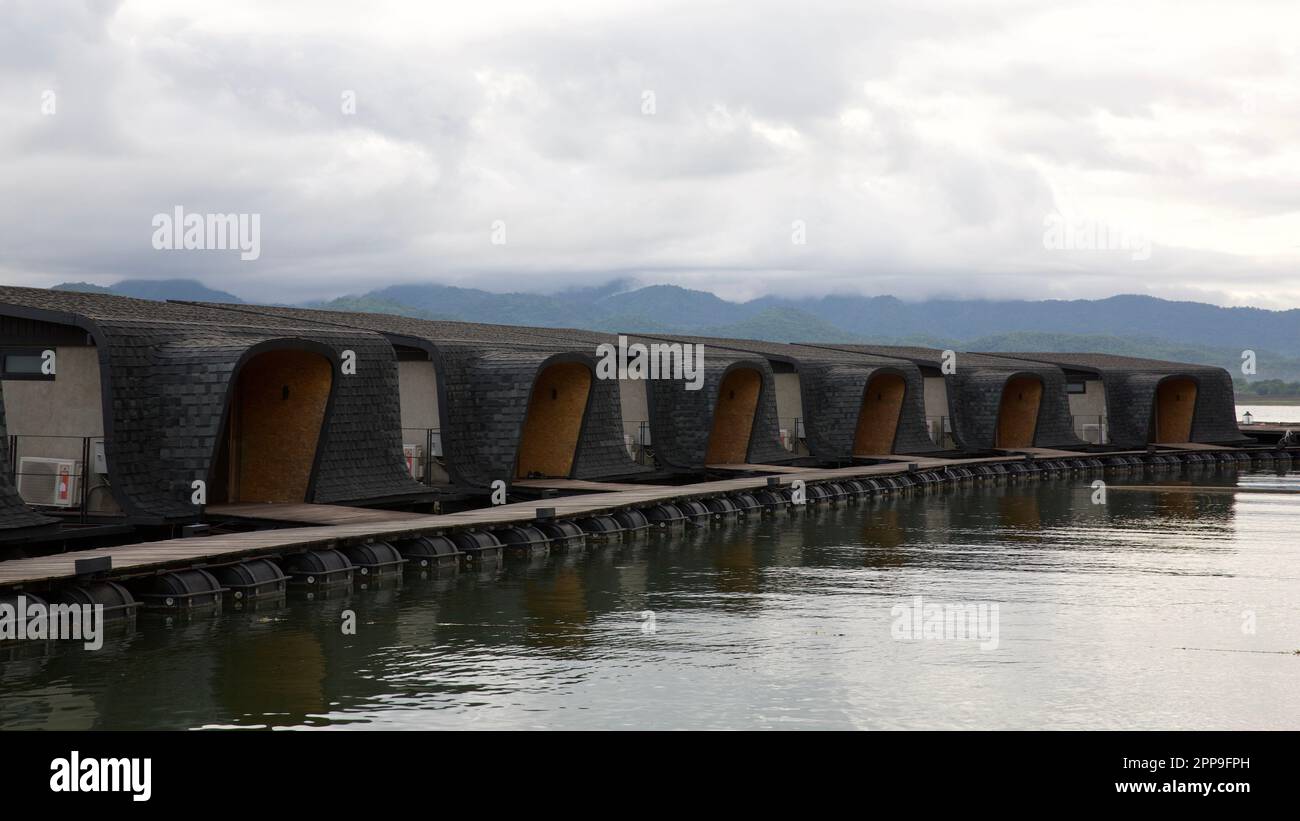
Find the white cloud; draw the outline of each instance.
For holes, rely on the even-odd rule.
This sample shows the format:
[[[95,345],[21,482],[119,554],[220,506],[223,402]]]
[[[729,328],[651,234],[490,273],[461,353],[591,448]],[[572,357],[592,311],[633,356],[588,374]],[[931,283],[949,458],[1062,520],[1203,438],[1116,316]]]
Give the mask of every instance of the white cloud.
[[[455,282],[499,289],[544,290],[631,274],[644,282],[675,282],[736,296],[854,291],[904,296],[1101,296],[1123,291],[1283,308],[1300,305],[1300,214],[1294,204],[1300,165],[1300,53],[1292,39],[1300,14],[1293,4],[954,2],[768,4],[483,2],[410,8],[398,3],[127,2],[112,6],[28,1],[11,4],[0,26],[0,278],[22,284],[190,275],[250,298],[300,300],[410,281]],[[149,248],[151,216],[179,204],[189,210],[262,213],[262,257],[254,263],[218,253],[160,253]],[[1156,244],[1148,261],[1122,253],[1048,250],[1042,241],[1044,215],[1066,207],[1091,220],[1142,232]],[[807,223],[807,245],[789,241],[793,219]],[[490,242],[496,219],[507,223],[507,245]],[[57,114],[41,113],[43,91],[56,92]],[[355,91],[356,114],[339,109],[343,91]],[[655,113],[642,113],[645,91],[654,93]]]

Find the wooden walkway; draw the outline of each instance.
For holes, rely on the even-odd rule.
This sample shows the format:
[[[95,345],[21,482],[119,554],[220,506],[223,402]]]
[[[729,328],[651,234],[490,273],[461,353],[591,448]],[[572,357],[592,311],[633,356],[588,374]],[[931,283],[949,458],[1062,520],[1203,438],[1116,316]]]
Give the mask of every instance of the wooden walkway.
[[[269,521],[303,523],[310,526],[150,542],[0,562],[0,588],[39,584],[75,578],[75,559],[105,556],[113,558],[109,578],[153,573],[171,569],[226,564],[248,558],[377,540],[397,540],[454,529],[492,529],[534,521],[538,507],[554,508],[556,518],[575,518],[603,514],[625,507],[636,507],[764,489],[770,476],[750,476],[678,486],[617,486],[625,489],[568,496],[439,515],[322,505],[241,504],[208,507],[208,514]],[[827,469],[799,468],[779,471],[782,485],[797,479],[808,483],[896,475],[908,471],[908,463],[887,463]],[[1021,461],[1016,456],[966,459],[909,458],[922,468]]]
[[[738,464],[715,464],[705,465],[706,469],[714,471],[753,472],[761,472],[775,474],[783,474],[802,473],[813,469],[794,466],[736,463]]]
[[[206,507],[208,517],[244,519],[318,525],[337,525],[362,523],[389,522],[404,518],[421,518],[423,514],[322,504],[276,504],[246,503],[214,505]]]
[[[597,491],[601,492],[629,490],[638,490],[648,487],[667,487],[630,483],[620,483],[557,478],[549,479],[518,480],[512,483],[510,487],[517,487],[544,490],[551,489],[573,491]]]
[[[1025,447],[1019,448],[1000,449],[1002,453],[1012,454],[1031,454],[1036,458],[1054,459],[1055,458],[1072,458],[1082,455],[1078,452],[1048,448],[1030,447]]]

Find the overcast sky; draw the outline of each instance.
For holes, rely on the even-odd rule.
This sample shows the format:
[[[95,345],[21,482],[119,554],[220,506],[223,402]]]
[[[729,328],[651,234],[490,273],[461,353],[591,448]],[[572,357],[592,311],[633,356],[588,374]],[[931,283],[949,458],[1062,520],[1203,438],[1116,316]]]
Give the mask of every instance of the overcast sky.
[[[351,3],[221,0],[97,3],[10,0],[0,5],[0,282],[27,285],[190,276],[249,299],[295,301],[361,292],[397,282],[436,282],[505,290],[546,291],[626,277],[711,290],[729,298],[845,292],[902,296],[1091,297],[1130,293],[1267,307],[1300,307],[1300,5],[1293,3],[924,2],[874,3],[541,2]],[[187,212],[260,214],[261,256],[244,262],[236,251],[155,251],[152,220],[179,207]],[[1093,251],[1049,236],[1053,225],[1117,236],[1125,247]]]

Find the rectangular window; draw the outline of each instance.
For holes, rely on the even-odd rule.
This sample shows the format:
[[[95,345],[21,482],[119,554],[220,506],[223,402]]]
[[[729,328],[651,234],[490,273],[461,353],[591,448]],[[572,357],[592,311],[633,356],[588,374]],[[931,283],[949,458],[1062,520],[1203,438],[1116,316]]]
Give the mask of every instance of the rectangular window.
[[[1080,380],[1072,380],[1067,382],[1066,389],[1067,394],[1085,394],[1087,385],[1086,381]]]
[[[0,379],[15,380],[43,380],[50,381],[55,379],[55,375],[42,373],[42,368],[45,360],[43,349],[25,349],[0,349]]]

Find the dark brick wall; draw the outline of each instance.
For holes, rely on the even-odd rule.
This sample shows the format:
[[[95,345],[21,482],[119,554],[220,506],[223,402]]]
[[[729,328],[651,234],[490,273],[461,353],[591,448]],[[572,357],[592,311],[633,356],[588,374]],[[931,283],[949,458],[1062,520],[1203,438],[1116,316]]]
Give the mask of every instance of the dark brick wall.
[[[664,467],[685,470],[699,469],[705,464],[715,405],[724,376],[732,366],[752,367],[761,373],[762,383],[748,451],[748,462],[756,464],[777,463],[790,460],[793,456],[780,443],[775,393],[775,375],[767,359],[705,346],[704,385],[700,390],[687,390],[685,380],[658,379],[646,381],[651,432],[656,458]],[[656,340],[638,339],[645,344],[651,344]]]
[[[1149,439],[1157,386],[1164,378],[1181,376],[1193,379],[1198,387],[1191,437],[1193,442],[1212,444],[1235,444],[1250,441],[1240,430],[1237,423],[1234,390],[1230,373],[1222,368],[1142,358],[1090,353],[1058,353],[1037,352],[1013,354],[1017,357],[1052,363],[1066,368],[1100,375],[1105,389],[1110,442],[1121,447],[1145,447]]]
[[[56,520],[38,513],[28,508],[19,495],[10,477],[10,457],[5,419],[3,392],[3,382],[0,382],[0,531],[6,531],[54,524]]]
[[[115,498],[129,514],[144,519],[181,520],[194,518],[191,482],[209,478],[221,431],[231,379],[240,360],[258,346],[314,347],[335,362],[335,386],[321,436],[310,502],[355,503],[424,495],[428,490],[407,475],[402,455],[396,357],[390,344],[377,334],[248,316],[206,307],[34,289],[0,288],[0,304],[5,312],[82,328],[96,337],[105,388],[106,453]],[[344,350],[357,353],[357,374],[343,376],[337,366]]]
[[[576,332],[574,337],[561,330],[427,320],[395,315],[262,306],[241,306],[232,310],[287,318],[322,326],[359,328],[383,334],[395,343],[423,348],[433,361],[438,385],[440,429],[447,472],[455,484],[484,489],[495,479],[509,480],[514,476],[517,453],[532,386],[541,369],[554,360],[582,361],[594,370],[597,340]],[[634,462],[623,443],[621,401],[616,381],[594,380],[570,478],[591,480],[631,476],[653,470]]]
[[[595,358],[578,349],[557,353],[557,347],[491,346],[482,343],[460,344],[443,341],[434,344],[438,377],[442,439],[448,470],[455,482],[474,487],[486,487],[495,479],[512,480],[530,394],[535,378],[548,364],[558,361],[580,361],[595,371]],[[624,445],[617,381],[594,379],[571,475],[573,479],[597,479],[647,472],[651,469],[634,463]]]
[[[107,344],[101,351],[110,390],[110,427],[106,447],[116,495],[129,511],[166,518],[185,518],[195,515],[190,501],[192,481],[208,478],[222,429],[229,388],[240,360],[258,346],[319,347],[334,363],[334,383],[330,406],[322,429],[310,501],[321,503],[353,503],[419,494],[426,490],[407,475],[402,457],[396,359],[390,345],[377,335],[314,329],[307,334],[232,327],[203,330],[109,321],[98,323]],[[344,350],[356,352],[357,374],[343,375],[338,366]]]
[[[919,369],[910,363],[875,367],[820,361],[801,357],[798,361],[807,445],[813,454],[823,458],[846,459],[852,457],[857,424],[866,388],[872,376],[878,373],[893,373],[904,377],[906,388],[894,444],[895,452],[902,454],[931,452],[939,449],[930,439],[924,426],[924,382]]]
[[[954,438],[960,446],[970,449],[987,449],[996,447],[996,434],[1003,390],[1010,379],[1019,375],[1032,375],[1041,378],[1043,386],[1033,446],[1048,448],[1067,448],[1084,444],[1074,433],[1065,386],[1066,380],[1063,372],[1056,368],[1029,364],[1023,367],[1002,369],[985,365],[964,367],[959,354],[956,373],[945,377]]]
[[[956,373],[944,376],[947,392],[948,412],[955,442],[965,449],[989,449],[995,447],[997,425],[1002,393],[1007,381],[1018,374],[1037,375],[1043,380],[1043,389],[1034,440],[1035,446],[1068,448],[1085,444],[1074,434],[1063,370],[1040,360],[1022,360],[1013,354],[1003,355],[956,352]],[[847,345],[818,345],[824,347],[908,360],[919,367],[940,368],[943,362],[941,350],[914,346]]]
[[[1249,440],[1241,433],[1236,422],[1235,395],[1230,374],[1218,369],[1205,369],[1179,374],[1145,372],[1141,373],[1105,372],[1101,376],[1105,387],[1110,439],[1112,444],[1128,447],[1145,447],[1150,437],[1157,386],[1165,378],[1184,376],[1197,382],[1197,391],[1191,436],[1192,442],[1230,444]]]
[[[866,386],[876,372],[891,372],[903,376],[907,387],[895,440],[895,450],[899,453],[932,452],[939,449],[930,439],[925,429],[924,384],[920,369],[910,361],[821,346],[711,337],[678,336],[663,338],[706,345],[706,351],[731,350],[763,355],[771,362],[791,365],[798,372],[806,443],[811,454],[820,458],[841,460],[852,458],[857,422]]]

